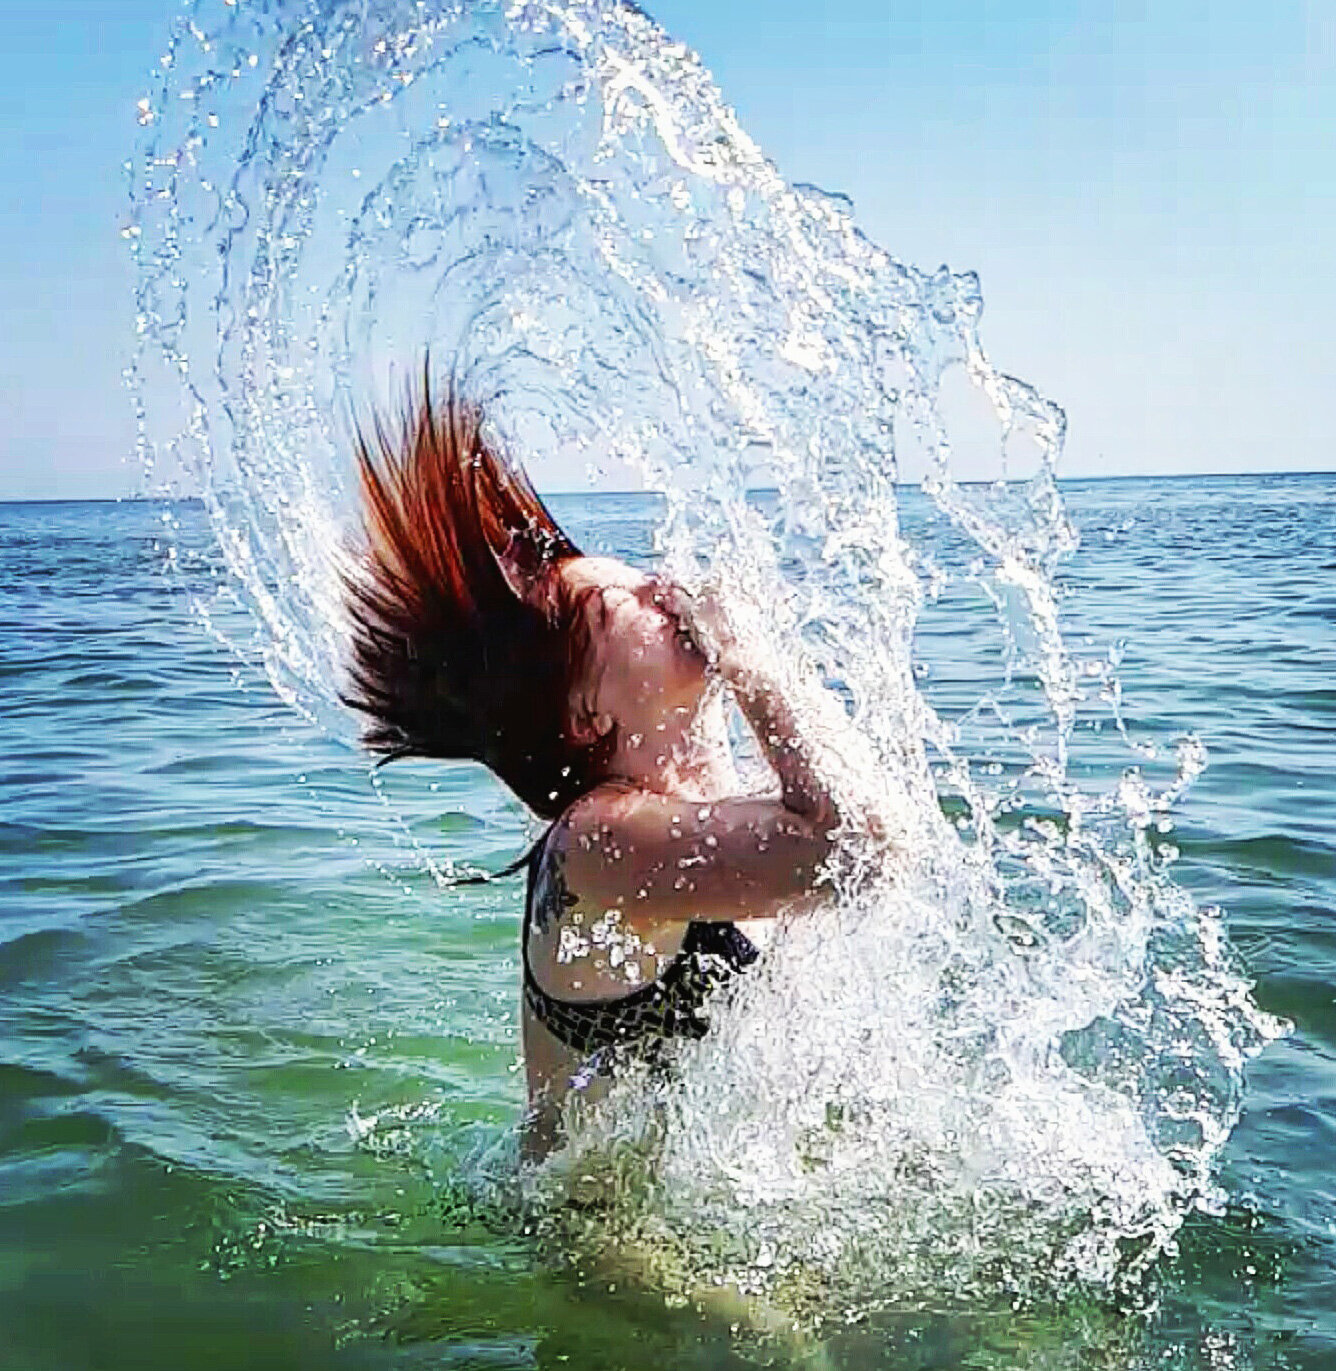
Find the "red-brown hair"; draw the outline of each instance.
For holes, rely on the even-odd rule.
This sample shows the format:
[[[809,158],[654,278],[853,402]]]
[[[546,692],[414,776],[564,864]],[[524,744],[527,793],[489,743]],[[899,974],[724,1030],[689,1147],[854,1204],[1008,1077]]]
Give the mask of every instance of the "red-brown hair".
[[[571,740],[570,694],[586,647],[581,610],[556,573],[562,562],[582,555],[549,513],[520,468],[498,455],[484,437],[481,411],[450,383],[440,401],[434,396],[427,371],[393,432],[377,416],[373,442],[359,432],[356,451],[362,492],[365,554],[360,571],[345,578],[346,601],[353,627],[348,704],[369,718],[362,742],[385,759],[413,756],[472,759],[484,763],[534,812],[553,819],[598,781],[610,740],[583,746]]]

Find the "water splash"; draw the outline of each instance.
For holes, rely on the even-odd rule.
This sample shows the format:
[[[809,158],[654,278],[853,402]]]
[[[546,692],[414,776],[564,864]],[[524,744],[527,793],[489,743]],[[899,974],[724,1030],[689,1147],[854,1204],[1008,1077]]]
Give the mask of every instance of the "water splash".
[[[682,1294],[720,1281],[828,1316],[893,1301],[1135,1283],[1193,1206],[1217,1203],[1211,1168],[1238,1114],[1244,1060],[1281,1029],[1257,1010],[1229,956],[1218,911],[1199,910],[1167,875],[1168,810],[1202,761],[1189,741],[1172,778],[1130,753],[1122,780],[1073,762],[1093,718],[1121,725],[1116,654],[1080,659],[1066,645],[1056,573],[1076,543],[1053,478],[1065,431],[1061,410],[991,364],[980,343],[977,279],[903,265],[860,234],[847,201],[785,182],[741,128],[697,58],[631,5],[608,3],[446,3],[442,0],[199,0],[178,24],[156,89],[139,107],[146,138],[132,165],[141,453],[154,487],[202,494],[255,635],[238,649],[261,662],[281,695],[335,737],[354,728],[337,701],[345,631],[337,580],[350,518],[350,432],[372,402],[385,406],[426,352],[483,403],[496,437],[538,476],[620,464],[667,497],[658,550],[684,583],[720,578],[782,670],[796,698],[823,680],[848,706],[832,733],[831,783],[898,826],[907,859],[880,878],[852,854],[830,917],[792,925],[709,1039],[684,1050],[680,1085],[634,1080],[575,1123],[572,1145],[540,1178],[549,1199],[599,1193],[592,1242],[654,1257],[654,1279]],[[929,688],[951,672],[951,617],[985,605],[999,627],[986,690],[965,702]]]

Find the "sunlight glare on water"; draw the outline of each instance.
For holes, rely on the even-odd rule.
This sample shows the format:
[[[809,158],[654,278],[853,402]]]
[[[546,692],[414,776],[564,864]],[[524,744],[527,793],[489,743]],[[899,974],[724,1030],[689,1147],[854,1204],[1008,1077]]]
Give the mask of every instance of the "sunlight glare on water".
[[[1190,736],[1168,750],[1124,738],[1119,766],[1086,765],[1083,750],[1121,734],[1116,650],[1082,656],[1064,642],[1058,570],[1075,543],[1053,478],[1065,430],[1061,410],[990,363],[978,340],[982,298],[974,275],[917,271],[866,239],[842,198],[786,184],[745,133],[696,56],[627,4],[200,0],[177,25],[132,167],[142,456],[155,491],[201,493],[254,636],[236,645],[309,720],[351,744],[356,723],[338,703],[345,633],[338,586],[352,524],[351,437],[355,422],[394,403],[425,358],[483,404],[496,438],[537,477],[629,469],[666,498],[658,552],[687,586],[717,580],[830,747],[830,782],[854,809],[876,810],[900,837],[897,860],[882,871],[851,834],[830,914],[790,926],[705,1042],[684,1048],[676,1084],[632,1078],[574,1124],[572,1143],[535,1181],[536,1202],[562,1240],[655,1255],[645,1277],[676,1294],[724,1281],[821,1319],[918,1299],[1134,1287],[1193,1206],[1218,1204],[1212,1168],[1238,1114],[1244,1061],[1282,1029],[1254,1007],[1212,910],[1198,909],[1170,877],[1171,805],[1205,760]],[[982,609],[997,620],[990,690],[963,701],[949,692],[952,616]],[[819,723],[818,680],[846,704],[833,725]],[[896,483],[920,482],[930,513],[912,518]]]

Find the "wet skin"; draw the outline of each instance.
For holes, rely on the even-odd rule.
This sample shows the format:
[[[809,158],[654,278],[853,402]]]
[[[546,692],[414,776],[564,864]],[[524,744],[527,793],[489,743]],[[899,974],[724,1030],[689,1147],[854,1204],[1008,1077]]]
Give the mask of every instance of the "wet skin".
[[[794,728],[772,686],[738,660],[708,605],[694,604],[676,588],[610,559],[582,557],[562,566],[567,590],[580,595],[590,647],[570,700],[570,730],[578,742],[611,737],[612,746],[602,781],[573,805],[553,827],[538,866],[528,956],[540,989],[564,1001],[616,1000],[658,976],[678,953],[690,921],[733,920],[762,946],[777,912],[812,905],[811,891],[828,848],[834,809],[811,772]],[[549,1032],[525,1006],[523,1036],[532,1112],[531,1150],[540,1154],[555,1142],[561,1105],[582,1058]],[[781,781],[779,797],[743,795],[728,742],[725,709],[729,693],[741,708]]]

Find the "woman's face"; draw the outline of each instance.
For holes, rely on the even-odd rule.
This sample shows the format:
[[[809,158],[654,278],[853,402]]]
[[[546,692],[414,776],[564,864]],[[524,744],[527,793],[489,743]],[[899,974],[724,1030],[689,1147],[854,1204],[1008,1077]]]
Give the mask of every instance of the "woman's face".
[[[595,721],[596,732],[607,732],[609,720],[626,734],[651,735],[658,725],[695,715],[709,686],[705,658],[672,609],[673,587],[611,558],[581,557],[562,565],[566,590],[578,601],[589,646],[584,666],[573,693],[572,708],[575,718]]]

